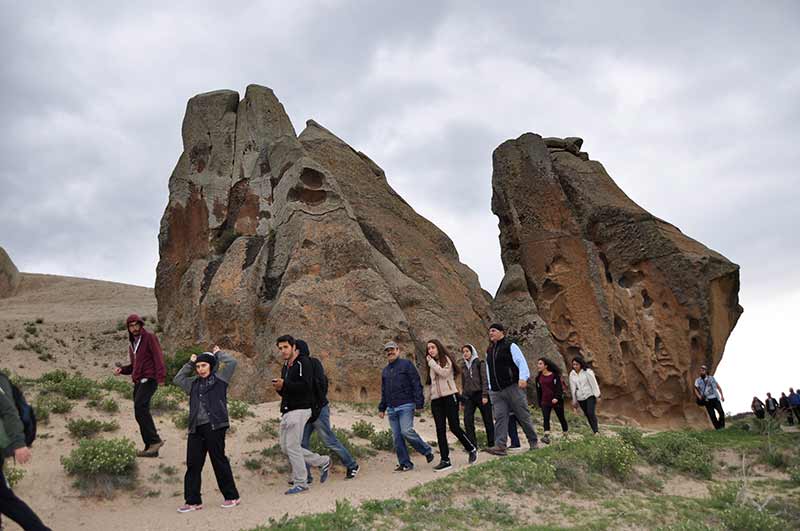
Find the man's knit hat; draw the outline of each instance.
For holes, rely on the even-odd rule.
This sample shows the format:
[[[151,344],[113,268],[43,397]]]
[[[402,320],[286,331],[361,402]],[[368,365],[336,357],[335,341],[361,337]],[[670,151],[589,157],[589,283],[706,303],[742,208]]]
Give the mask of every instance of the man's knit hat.
[[[208,352],[204,352],[196,357],[195,363],[204,362],[209,364],[212,370],[213,370],[217,362],[216,357],[212,353]]]

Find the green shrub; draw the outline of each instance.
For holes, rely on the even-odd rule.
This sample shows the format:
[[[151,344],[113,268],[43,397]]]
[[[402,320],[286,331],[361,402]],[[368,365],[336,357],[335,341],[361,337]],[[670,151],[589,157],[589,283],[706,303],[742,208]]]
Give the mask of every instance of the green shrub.
[[[72,419],[68,421],[66,426],[70,434],[74,438],[89,438],[101,432],[108,432],[117,430],[120,427],[116,421],[102,421],[95,419],[80,419]]]
[[[381,431],[375,431],[369,438],[371,446],[377,450],[388,451],[394,451],[394,438],[391,430],[383,430]]]
[[[131,486],[135,482],[136,460],[136,450],[134,444],[130,439],[119,439],[103,440],[83,439],[75,449],[67,456],[61,458],[62,464],[69,475],[76,477],[75,485],[86,495],[93,495],[111,498],[117,488]]]
[[[232,399],[228,401],[228,412],[230,418],[239,420],[245,418],[249,416],[254,416],[254,413],[251,412],[249,408],[249,403],[239,400]]]
[[[261,469],[263,465],[262,461],[258,459],[248,459],[244,461],[244,465],[248,470],[255,471]]]
[[[201,354],[205,350],[199,346],[195,346],[179,350],[173,355],[165,355],[166,377],[166,382],[172,382],[175,376],[178,372],[189,360],[192,354]]]
[[[793,466],[788,470],[789,478],[790,476],[790,481],[796,485],[800,486],[800,466]]]
[[[116,330],[119,331],[123,331],[127,330],[127,324],[125,320],[119,320],[116,324]]]
[[[98,384],[100,388],[104,390],[116,392],[124,397],[128,397],[132,395],[133,390],[133,386],[128,378],[118,378],[120,377],[109,376],[103,380]]]
[[[270,458],[276,457],[282,455],[282,451],[281,447],[279,443],[276,443],[271,446],[263,449],[262,448],[261,455],[265,457]]]
[[[709,489],[710,500],[708,504],[711,507],[718,509],[723,510],[737,503],[742,489],[742,482],[728,482],[710,486]]]
[[[638,429],[631,427],[624,427],[617,432],[617,434],[620,438],[634,449],[640,451],[644,448],[643,439],[643,433]]]
[[[31,322],[26,322],[24,325],[24,329],[27,334],[34,336],[38,336],[38,331],[35,323]]]
[[[682,432],[664,432],[645,438],[643,444],[642,454],[648,462],[669,467],[707,479],[711,477],[713,462],[712,456],[709,448],[695,437],[691,432],[686,431]]]
[[[279,434],[274,422],[266,421],[259,424],[258,430],[248,435],[247,440],[252,442],[253,441],[261,441],[270,438],[277,438]]]
[[[175,414],[172,418],[173,422],[177,428],[184,430],[188,429],[189,423],[189,411],[183,411]]]
[[[114,399],[109,397],[103,399],[99,401],[97,405],[97,409],[109,413],[115,413],[119,411],[119,403]]]
[[[3,466],[3,473],[9,486],[13,489],[24,477],[26,473],[25,469],[16,466],[12,466],[9,461],[4,461]]]
[[[174,385],[168,385],[164,386],[159,386],[153,395],[151,401],[151,410],[158,412],[173,411],[179,409],[181,400],[186,396],[182,389]]]
[[[39,377],[38,382],[42,384],[47,384],[52,383],[59,384],[69,378],[69,374],[64,370],[59,369],[47,372],[43,374]]]
[[[767,450],[764,451],[761,460],[766,464],[774,468],[783,470],[789,467],[791,463],[790,458],[782,452],[777,450]]]
[[[591,444],[582,446],[579,455],[588,465],[590,470],[598,473],[611,475],[618,479],[625,479],[630,473],[636,460],[636,453],[631,445],[626,442],[613,438],[601,436],[596,436],[591,439]]]
[[[786,522],[765,510],[761,510],[750,504],[743,504],[730,507],[722,512],[721,519],[725,529],[732,531],[782,531],[789,528]]]
[[[357,420],[352,426],[352,431],[355,436],[365,439],[369,439],[376,432],[375,428],[373,424],[363,420]]]
[[[34,402],[34,411],[38,420],[45,422],[49,419],[50,413],[63,414],[72,410],[73,406],[72,402],[63,396],[55,395],[39,395]]]
[[[92,380],[80,375],[72,375],[62,381],[59,385],[59,391],[66,397],[72,399],[80,399],[87,398],[96,387],[96,383]]]
[[[782,431],[780,419],[768,416],[764,419],[753,419],[753,432],[760,435],[768,435],[780,433]]]

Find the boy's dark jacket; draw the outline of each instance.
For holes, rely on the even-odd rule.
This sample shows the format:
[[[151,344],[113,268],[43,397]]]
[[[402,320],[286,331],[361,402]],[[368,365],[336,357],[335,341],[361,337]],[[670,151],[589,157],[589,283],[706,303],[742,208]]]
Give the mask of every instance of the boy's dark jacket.
[[[302,357],[298,355],[290,367],[287,361],[282,368],[281,377],[284,381],[282,389],[278,393],[282,397],[280,409],[282,414],[293,410],[302,409],[312,409],[314,404],[312,389],[312,380],[314,372],[310,358],[306,357]]]
[[[379,411],[383,412],[389,407],[396,407],[410,403],[415,404],[416,409],[421,409],[424,405],[424,396],[419,373],[413,363],[407,359],[399,358],[385,367],[382,372],[381,401],[379,405]]]
[[[230,426],[227,405],[227,389],[237,365],[237,361],[232,355],[220,350],[216,355],[217,362],[213,367],[203,395],[200,391],[201,378],[197,375],[194,362],[187,362],[176,375],[173,382],[184,390],[189,396],[189,432],[194,434],[201,400],[204,404],[209,417],[212,430]]]

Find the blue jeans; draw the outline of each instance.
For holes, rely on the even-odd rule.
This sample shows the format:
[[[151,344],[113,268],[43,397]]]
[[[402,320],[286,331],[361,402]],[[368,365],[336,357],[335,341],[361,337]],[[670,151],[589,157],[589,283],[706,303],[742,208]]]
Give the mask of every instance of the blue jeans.
[[[321,410],[319,416],[313,423],[309,423],[305,425],[301,447],[309,449],[311,435],[315,429],[318,431],[323,443],[328,448],[333,451],[340,457],[343,464],[346,468],[350,469],[356,467],[356,461],[353,457],[337,438],[331,429],[330,420],[330,412],[329,405],[325,405]]]
[[[427,456],[432,454],[432,449],[417,433],[413,428],[413,422],[415,407],[414,403],[410,403],[395,407],[389,407],[387,410],[387,415],[394,438],[394,444],[399,464],[409,466],[413,466],[405,442],[407,441],[416,450],[423,455]]]

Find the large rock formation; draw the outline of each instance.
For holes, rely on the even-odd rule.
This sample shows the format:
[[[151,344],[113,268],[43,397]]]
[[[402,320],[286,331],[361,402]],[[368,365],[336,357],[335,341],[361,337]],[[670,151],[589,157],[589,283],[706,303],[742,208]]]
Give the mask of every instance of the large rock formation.
[[[677,228],[641,209],[619,189],[600,164],[581,151],[581,138],[548,139],[529,133],[498,146],[493,155],[493,188],[492,209],[499,219],[502,260],[507,273],[503,285],[513,287],[516,303],[530,306],[531,329],[537,329],[534,304],[547,326],[563,359],[568,363],[578,352],[593,362],[605,399],[602,409],[650,423],[680,423],[705,413],[692,403],[692,382],[701,363],[715,368],[742,310],[738,303],[739,268],[724,257],[681,233]],[[495,312],[516,311],[498,297]],[[517,318],[517,327],[524,325],[524,316]]]
[[[20,282],[20,275],[18,269],[4,249],[0,246],[0,298],[4,298],[12,296],[16,291]]]
[[[407,353],[422,355],[426,338],[438,337],[454,349],[466,342],[483,343],[491,298],[480,288],[476,274],[460,262],[450,238],[416,212],[390,188],[383,172],[374,162],[311,120],[298,138],[284,108],[269,88],[250,85],[242,102],[235,91],[218,91],[195,96],[188,103],[183,125],[183,152],[169,181],[170,199],[161,222],[156,292],[166,348],[215,342],[238,353],[244,361],[234,393],[253,399],[274,398],[269,381],[279,366],[273,342],[278,335],[288,333],[304,338],[329,371],[332,397],[353,400],[378,399],[380,390],[380,368],[386,363],[381,348],[386,340],[396,340]]]

